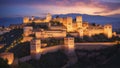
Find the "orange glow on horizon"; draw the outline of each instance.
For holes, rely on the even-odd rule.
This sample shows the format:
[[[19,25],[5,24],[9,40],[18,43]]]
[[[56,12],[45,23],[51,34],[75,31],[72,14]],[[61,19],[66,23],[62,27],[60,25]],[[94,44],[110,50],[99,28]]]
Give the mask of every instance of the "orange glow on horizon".
[[[44,5],[40,6],[42,5],[35,5],[31,7],[35,8],[33,7],[35,7],[36,10],[41,9],[39,10],[43,9],[41,10],[48,11],[46,13],[50,12],[48,13],[56,14],[62,14],[75,13],[85,14],[92,15],[99,15],[104,16],[116,14],[120,14],[120,9],[112,11],[109,10],[105,7],[101,7],[100,5],[100,7],[93,5],[88,5],[90,6],[85,5],[81,5],[69,6],[61,6],[47,5],[42,6]],[[39,14],[35,13],[37,14],[35,15],[41,15]],[[97,12],[99,13],[96,13]]]

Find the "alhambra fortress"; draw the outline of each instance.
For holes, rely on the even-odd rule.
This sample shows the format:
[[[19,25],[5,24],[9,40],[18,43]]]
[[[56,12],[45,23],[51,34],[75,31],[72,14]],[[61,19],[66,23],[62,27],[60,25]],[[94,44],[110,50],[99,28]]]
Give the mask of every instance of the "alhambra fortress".
[[[34,59],[39,59],[41,54],[44,54],[49,52],[53,52],[57,50],[62,49],[66,52],[64,53],[68,53],[72,54],[71,53],[75,55],[74,53],[75,45],[79,45],[79,43],[75,43],[74,41],[74,37],[78,37],[82,39],[83,39],[85,35],[86,36],[92,37],[94,35],[103,33],[101,34],[103,34],[108,38],[112,38],[113,34],[114,36],[115,34],[116,33],[112,32],[112,25],[108,24],[104,25],[105,26],[99,25],[94,25],[94,26],[90,24],[87,22],[83,22],[82,17],[83,16],[77,16],[74,22],[72,18],[73,17],[68,17],[62,18],[58,17],[54,18],[53,19],[50,13],[48,13],[46,17],[47,18],[42,19],[36,18],[32,16],[31,18],[27,17],[24,17],[23,19],[23,23],[27,25],[23,28],[23,40],[22,40],[23,42],[28,41],[31,43],[30,46],[31,53],[32,57],[36,58]],[[42,45],[41,40],[51,38],[51,37],[54,38],[64,38],[64,43],[63,45],[47,47],[45,48],[41,48]],[[101,43],[93,44],[94,43],[88,45],[96,45],[100,44],[101,46]],[[110,45],[108,44],[110,43],[105,43],[105,45]],[[84,45],[86,45],[86,43],[81,43]],[[43,26],[46,28],[41,28]],[[70,35],[73,37],[68,37]],[[113,44],[109,44],[111,45],[113,45]],[[32,27],[31,25],[32,23]]]
[[[112,25],[108,24],[104,25],[94,25],[90,24],[87,22],[83,22],[82,16],[76,16],[76,19],[73,20],[72,17],[66,17],[62,18],[60,17],[52,18],[51,14],[49,12],[46,17],[47,18],[41,18],[43,19],[32,17],[24,17],[23,20],[23,24],[25,24],[25,26],[23,28],[23,37],[22,42],[30,42],[30,55],[20,58],[19,59],[20,62],[24,62],[30,60],[30,59],[34,59],[38,60],[42,54],[50,53],[51,52],[55,52],[59,50],[65,51],[63,52],[70,58],[67,64],[64,66],[62,67],[64,68],[68,66],[77,62],[77,58],[75,53],[74,50],[77,49],[81,49],[85,47],[83,46],[78,46],[81,45],[90,45],[86,48],[89,48],[91,46],[103,45],[110,46],[117,44],[115,43],[97,43],[75,43],[74,41],[74,37],[78,37],[82,39],[84,39],[84,35],[85,36],[91,37],[97,34],[103,34],[108,38],[113,38],[111,37],[116,35],[116,33],[114,32],[112,32]],[[41,41],[49,38],[58,38],[56,39],[62,38],[64,39],[64,43],[59,45],[47,47],[42,48],[44,45]],[[6,54],[9,55],[8,61],[10,57],[11,54],[13,60],[10,60],[10,63],[11,65],[14,59],[13,54],[9,53]],[[6,57],[5,53],[4,55],[3,53],[3,58]]]
[[[33,28],[33,26],[28,26],[24,27],[24,38],[25,42],[27,40],[31,41],[30,40],[33,38],[29,36],[32,34],[34,34],[36,38],[42,39],[45,38],[53,37],[57,38],[61,37],[63,38],[67,36],[69,34],[73,36],[80,36],[78,37],[83,38],[84,35],[85,37],[85,35],[90,37],[97,34],[101,34],[101,33],[108,37],[108,38],[112,38],[112,37],[114,33],[113,31],[112,33],[112,25],[108,24],[104,25],[105,26],[100,25],[96,25],[94,26],[90,24],[87,22],[83,22],[82,17],[83,16],[77,16],[74,22],[72,18],[73,17],[59,18],[61,17],[52,18],[51,14],[48,13],[45,19],[35,19],[34,17],[30,18],[28,17],[24,17],[23,22],[25,24],[33,24],[31,23],[42,25],[40,26],[45,25],[49,28],[45,29],[37,28]]]

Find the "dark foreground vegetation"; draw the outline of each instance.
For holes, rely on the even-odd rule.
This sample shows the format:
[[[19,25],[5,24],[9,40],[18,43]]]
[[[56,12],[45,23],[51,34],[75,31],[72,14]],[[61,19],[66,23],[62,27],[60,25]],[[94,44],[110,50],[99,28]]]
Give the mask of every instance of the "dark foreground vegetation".
[[[30,42],[23,42],[25,43],[20,43],[15,46],[15,47],[10,50],[10,52],[14,53],[14,56],[18,58],[19,58],[30,55]]]
[[[76,54],[78,58],[78,62],[76,64],[72,65],[69,67],[67,68],[120,68],[120,44],[118,45],[112,46],[107,48],[96,50],[75,50]],[[20,63],[17,63],[19,64],[15,66],[17,67],[10,65],[12,66],[9,66],[5,63],[8,61],[4,60],[0,60],[0,62],[4,62],[3,61],[5,62],[0,64],[2,65],[6,65],[4,67],[0,67],[1,68],[60,68],[66,64],[68,60],[67,56],[61,51],[56,51],[58,52],[48,53],[40,56],[42,57],[38,60],[33,60],[33,59],[29,61]]]
[[[78,57],[78,62],[72,66],[68,67],[71,68],[120,68],[120,44],[118,45],[117,45],[103,49],[97,50],[90,50],[92,51],[86,50],[76,50],[76,53]]]
[[[14,47],[15,44],[20,43],[18,42],[22,39],[23,29],[15,29],[11,30],[11,31],[0,36],[0,45],[1,43],[6,45],[1,49],[0,48],[0,52],[4,52],[8,50],[9,49],[10,51],[12,45]]]
[[[62,52],[60,51],[59,51],[52,53],[48,53],[44,55],[41,56],[40,60],[30,60],[28,63],[32,65],[33,67],[38,68],[60,68],[67,63],[67,59],[68,60],[66,55]]]

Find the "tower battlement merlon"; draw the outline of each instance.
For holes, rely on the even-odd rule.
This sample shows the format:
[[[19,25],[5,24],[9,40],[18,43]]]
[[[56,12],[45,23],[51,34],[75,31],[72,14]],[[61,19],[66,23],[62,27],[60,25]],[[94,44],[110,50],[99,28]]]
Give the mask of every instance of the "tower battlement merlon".
[[[66,19],[67,31],[68,32],[74,31],[73,30],[72,26],[73,24],[72,25],[73,20],[72,17],[67,17]]]
[[[64,48],[65,53],[69,53],[69,54],[74,52],[75,48],[74,39],[73,37],[65,37],[64,40],[64,45],[63,50]]]

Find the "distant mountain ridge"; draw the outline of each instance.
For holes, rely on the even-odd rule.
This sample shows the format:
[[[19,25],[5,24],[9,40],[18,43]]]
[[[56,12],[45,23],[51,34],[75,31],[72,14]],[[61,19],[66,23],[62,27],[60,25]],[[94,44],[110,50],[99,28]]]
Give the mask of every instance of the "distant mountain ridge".
[[[72,14],[58,14],[59,17],[65,17],[69,16],[73,18],[74,20],[76,17],[77,16],[82,16],[83,17],[83,21],[87,21],[91,23],[98,23],[102,24],[106,23],[119,22],[120,22],[120,18],[108,17],[96,15],[92,15],[82,14],[70,13]],[[53,17],[56,17],[58,15],[53,15]]]
[[[76,17],[77,16],[82,16],[83,17],[83,21],[88,21],[89,23],[93,23],[104,24],[108,23],[113,25],[114,28],[116,28],[120,27],[120,18],[119,17],[117,18],[112,17],[108,17],[96,15],[92,15],[82,14],[74,13],[70,13],[68,14],[56,14],[51,17],[55,18],[57,16],[61,17],[65,17],[69,16],[73,18],[74,20]],[[10,17],[12,18],[8,17],[10,18],[0,18],[0,25],[4,25],[7,26],[11,24],[18,24],[22,23],[23,19],[23,17]]]
[[[5,26],[9,26],[11,24],[21,24],[23,20],[23,17],[3,17],[5,18],[0,18],[0,25],[3,26],[4,25]]]

